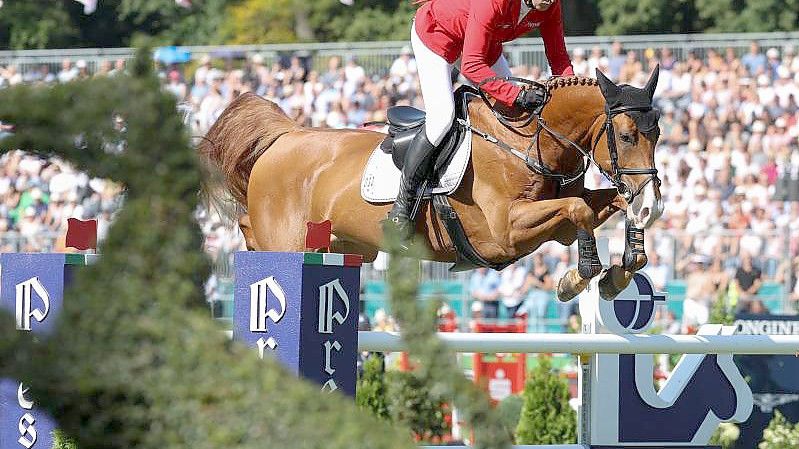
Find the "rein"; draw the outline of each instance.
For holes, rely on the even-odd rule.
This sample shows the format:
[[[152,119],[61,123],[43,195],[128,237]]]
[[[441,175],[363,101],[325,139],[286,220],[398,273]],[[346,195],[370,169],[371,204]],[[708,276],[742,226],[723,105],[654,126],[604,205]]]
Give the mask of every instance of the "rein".
[[[551,98],[549,85],[516,77],[491,77],[478,84],[477,89],[481,98],[502,125],[518,134],[518,130],[528,126],[535,120],[537,126],[528,146],[523,152],[495,137],[474,127],[464,119],[458,119],[458,123],[489,142],[512,154],[525,162],[526,166],[535,173],[548,178],[556,179],[562,187],[568,186],[583,177],[592,163],[606,179],[613,184],[625,200],[630,204],[649,182],[660,184],[657,168],[623,168],[619,166],[619,158],[612,118],[619,114],[631,111],[647,112],[653,108],[625,107],[611,109],[605,104],[605,124],[588,151],[571,139],[551,128],[542,117],[542,111]],[[515,82],[543,89],[544,93],[544,100],[541,106],[531,112],[529,117],[519,125],[517,120],[506,116],[493,107],[481,87],[485,84],[496,80]],[[540,144],[540,133],[544,130],[559,141],[572,147],[582,156],[580,165],[576,171],[565,174],[556,172],[545,165],[541,157]],[[608,173],[593,157],[600,138],[606,132],[612,172]],[[649,178],[634,190],[622,179],[622,175],[649,175]],[[538,161],[532,160],[529,155],[535,144],[538,155]]]

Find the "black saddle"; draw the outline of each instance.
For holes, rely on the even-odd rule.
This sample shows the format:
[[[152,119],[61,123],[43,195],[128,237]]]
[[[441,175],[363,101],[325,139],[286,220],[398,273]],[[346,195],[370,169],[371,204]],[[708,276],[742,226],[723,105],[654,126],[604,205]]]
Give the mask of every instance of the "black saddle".
[[[392,160],[397,168],[402,169],[406,153],[411,142],[418,132],[423,132],[425,120],[425,112],[409,106],[395,106],[387,110],[387,118],[389,126],[388,135],[381,144],[381,149],[384,153],[392,155]],[[466,133],[462,127],[457,123],[458,118],[465,119],[467,113],[468,95],[479,95],[476,89],[469,86],[463,86],[455,91],[456,115],[456,121],[451,127],[449,132],[438,146],[438,153],[432,175],[436,177],[440,175],[446,167],[459,147]]]

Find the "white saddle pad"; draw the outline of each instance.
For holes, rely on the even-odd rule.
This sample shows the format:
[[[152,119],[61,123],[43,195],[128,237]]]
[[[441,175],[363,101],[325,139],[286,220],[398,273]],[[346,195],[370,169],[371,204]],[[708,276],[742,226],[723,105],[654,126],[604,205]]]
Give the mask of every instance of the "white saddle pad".
[[[399,189],[401,174],[400,170],[394,165],[391,154],[384,153],[378,145],[372,153],[366,165],[361,184],[361,194],[364,200],[375,203],[393,202],[396,198]],[[468,166],[471,153],[471,131],[467,131],[462,142],[446,168],[444,174],[432,190],[432,194],[443,194],[447,195],[455,191],[459,186]]]

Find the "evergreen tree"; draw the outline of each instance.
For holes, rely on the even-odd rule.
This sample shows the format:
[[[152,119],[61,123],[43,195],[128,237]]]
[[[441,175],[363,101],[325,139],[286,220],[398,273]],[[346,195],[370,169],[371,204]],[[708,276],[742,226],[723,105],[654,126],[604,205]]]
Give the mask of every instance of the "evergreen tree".
[[[383,358],[374,356],[368,358],[365,362],[362,376],[358,381],[356,391],[356,404],[363,409],[370,411],[375,416],[382,419],[389,419],[389,413],[387,401],[387,395],[386,374],[383,368]]]
[[[15,136],[0,141],[0,153],[21,147],[64,158],[92,176],[114,179],[126,186],[126,200],[101,247],[102,260],[78,271],[65,295],[64,306],[53,334],[41,341],[16,331],[9,313],[0,314],[0,376],[18,379],[31,386],[37,405],[58,419],[59,427],[83,449],[194,449],[286,447],[297,448],[351,448],[353,444],[374,448],[414,447],[406,434],[358,409],[350,397],[320,393],[319,387],[298,379],[273,360],[259,360],[251,349],[232,343],[208,314],[202,287],[209,272],[198,225],[194,219],[203,170],[176,109],[175,98],[160,90],[148,49],[142,49],[131,67],[132,76],[96,79],[48,87],[19,86],[0,91],[0,120],[17,125]],[[125,119],[127,131],[122,136],[113,126],[117,113]],[[121,153],[106,145],[123,137],[127,145]]]
[[[532,371],[528,377],[523,394],[524,401],[519,422],[516,431],[516,444],[567,444],[576,443],[576,414],[569,404],[569,390],[566,382],[553,372],[549,358],[541,356],[537,367]]]
[[[387,373],[388,393],[388,409],[391,419],[396,423],[406,427],[421,441],[430,442],[445,435],[450,430],[445,420],[445,413],[446,401],[440,394],[440,392],[430,388],[434,383],[415,372],[392,371]]]

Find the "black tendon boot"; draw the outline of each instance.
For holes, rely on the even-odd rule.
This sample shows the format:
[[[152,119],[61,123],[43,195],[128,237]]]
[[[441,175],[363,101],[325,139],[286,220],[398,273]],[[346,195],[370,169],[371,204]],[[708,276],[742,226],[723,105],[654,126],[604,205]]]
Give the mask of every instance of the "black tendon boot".
[[[436,146],[429,142],[423,127],[414,138],[405,155],[399,191],[392,209],[389,213],[384,228],[385,233],[387,225],[394,228],[394,232],[398,232],[403,243],[406,244],[412,235],[414,227],[410,217],[417,194],[424,194],[418,191],[421,184],[428,178],[436,150]]]

